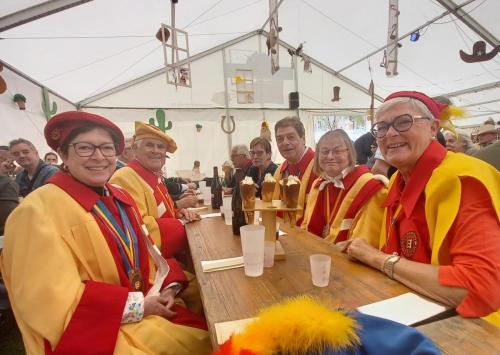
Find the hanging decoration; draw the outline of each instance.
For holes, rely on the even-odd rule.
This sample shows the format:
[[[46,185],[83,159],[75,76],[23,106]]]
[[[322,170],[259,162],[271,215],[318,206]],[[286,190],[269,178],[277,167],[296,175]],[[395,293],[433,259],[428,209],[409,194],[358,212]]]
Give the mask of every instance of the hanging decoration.
[[[190,63],[188,59],[189,57],[189,40],[187,32],[175,27],[175,6],[178,2],[178,0],[171,0],[171,19],[172,25],[161,24],[160,28],[157,32],[155,36],[162,44],[167,83],[175,86],[192,87],[192,80]],[[168,49],[170,49],[170,62],[169,60]]]
[[[283,30],[278,24],[278,0],[269,0],[269,32],[267,36],[266,44],[268,49],[268,53],[271,57],[271,70],[272,74],[276,73],[279,69],[279,33]]]
[[[202,128],[202,125],[198,123],[195,125],[197,132],[201,132]]]
[[[472,54],[465,53],[464,51],[460,50],[459,53],[462,60],[467,63],[472,63],[479,62],[488,61],[492,59],[499,53],[500,49],[500,45],[496,46],[489,52],[486,51],[486,43],[483,41],[478,41],[473,44],[473,50]]]
[[[26,97],[23,95],[19,93],[18,93],[14,95],[13,100],[18,106],[20,110],[25,110],[26,108]]]
[[[370,107],[368,111],[367,116],[368,120],[373,123],[374,115],[374,83],[371,79],[368,90],[368,94],[370,95]]]
[[[340,87],[338,86],[334,86],[333,89],[333,98],[331,100],[332,102],[336,102],[340,100],[339,93],[340,95]]]
[[[294,56],[299,57],[301,58],[304,64],[304,68],[303,69],[305,73],[312,73],[311,58],[304,53],[303,50],[303,45],[307,42],[303,42],[299,44],[299,45],[295,50],[289,48],[288,51],[289,55],[292,56],[292,67],[294,64]]]
[[[398,61],[398,18],[400,13],[398,9],[398,0],[389,0],[389,15],[388,30],[387,47],[384,53],[384,57],[381,66],[386,68],[386,76],[394,76],[398,75],[397,67]]]
[[[43,86],[42,91],[42,110],[45,116],[47,121],[55,114],[57,113],[57,105],[56,101],[52,102],[52,110],[50,107],[49,93],[47,88]]]
[[[264,117],[263,120],[261,123],[260,137],[265,139],[269,141],[270,143],[272,140],[272,136],[271,131],[269,127],[269,125],[266,119]]]
[[[165,112],[161,109],[157,109],[156,112],[156,120],[158,123],[156,126],[155,122],[155,118],[149,118],[149,124],[153,125],[159,128],[162,132],[166,132],[166,131],[171,129],[172,127],[172,121],[168,121],[166,126],[165,123]]]
[[[226,129],[224,125],[224,124],[226,121],[227,117],[226,115],[222,115],[221,126],[222,131],[228,134],[230,134],[234,132],[235,128],[235,123],[234,116],[230,115],[229,117],[228,126],[230,128]]]
[[[0,94],[3,94],[7,89],[7,85],[5,81],[1,75],[0,76]],[[0,73],[3,69],[3,65],[4,64],[0,63]]]

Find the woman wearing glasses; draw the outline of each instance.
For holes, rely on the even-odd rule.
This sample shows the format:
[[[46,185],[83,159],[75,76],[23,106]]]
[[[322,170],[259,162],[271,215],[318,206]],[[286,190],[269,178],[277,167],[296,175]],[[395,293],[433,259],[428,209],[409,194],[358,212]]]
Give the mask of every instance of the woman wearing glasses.
[[[44,133],[49,146],[58,152],[63,161],[64,169],[53,176],[47,184],[29,195],[10,217],[6,225],[5,242],[0,264],[17,322],[22,333],[27,353],[33,354],[52,353],[78,354],[87,353],[111,354],[152,353],[204,353],[210,348],[204,320],[177,303],[176,295],[188,284],[175,260],[164,260],[152,243],[135,204],[128,192],[106,183],[116,168],[116,155],[122,152],[124,145],[123,134],[117,126],[101,116],[83,112],[66,112],[55,116],[47,123]]]
[[[387,192],[384,182],[388,182],[385,177],[372,175],[365,165],[356,166],[356,151],[346,132],[340,129],[326,132],[318,142],[315,152],[313,170],[319,176],[314,182],[309,194],[302,228],[333,243],[337,243],[345,241],[353,235],[365,237],[373,246],[378,246],[378,242],[382,217],[382,211],[380,207],[386,196]]]
[[[245,175],[252,177],[253,181],[257,184],[256,196],[260,198],[261,196],[261,189],[262,183],[266,174],[270,174],[273,176],[278,166],[271,160],[272,153],[271,150],[271,144],[267,139],[259,137],[255,137],[250,143],[250,149],[249,153],[252,161],[252,164],[247,171]]]
[[[418,292],[456,309],[460,315],[467,317],[489,316],[490,321],[499,316],[500,300],[500,238],[500,174],[489,165],[466,155],[449,152],[434,140],[440,125],[439,119],[445,106],[420,92],[396,92],[388,97],[377,111],[372,131],[387,162],[399,169],[390,180],[388,196],[384,204],[384,216],[380,239],[380,250],[359,239],[352,239],[345,248],[349,256],[382,271],[389,277],[397,280]]]

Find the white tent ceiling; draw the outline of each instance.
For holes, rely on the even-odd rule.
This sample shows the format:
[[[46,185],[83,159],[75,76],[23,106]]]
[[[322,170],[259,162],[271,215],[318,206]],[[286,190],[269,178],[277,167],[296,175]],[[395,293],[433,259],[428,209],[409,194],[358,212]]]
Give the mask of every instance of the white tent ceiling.
[[[489,38],[488,51],[493,43],[499,44],[500,32],[500,0],[453,1],[443,0],[399,0],[399,36],[406,34],[426,24],[417,42],[410,42],[408,37],[401,39],[402,46],[399,51],[399,76],[387,78],[384,69],[379,66],[387,39],[388,1],[349,0],[283,0],[279,9],[279,22],[283,29],[279,38],[294,47],[303,41],[306,54],[364,87],[368,87],[371,75],[375,83],[375,93],[383,97],[395,90],[414,89],[433,95],[452,94],[455,104],[468,107],[469,123],[481,122],[490,115],[500,121],[500,55],[487,62],[468,64],[461,60],[458,53],[460,49],[470,53],[473,43],[483,38],[453,14],[447,14],[432,23],[427,24],[447,11],[441,3],[466,4],[462,9],[471,21],[482,26],[482,37]],[[160,43],[153,37],[161,22],[170,24],[170,0],[118,0],[70,1],[56,0],[51,3],[84,3],[79,5],[1,32],[0,49],[1,59],[70,100],[76,102],[162,68],[163,58]],[[189,32],[191,56],[262,27],[268,16],[268,0],[180,0],[176,8],[176,25]],[[1,0],[0,5],[0,27],[18,11],[44,2],[31,0]],[[289,62],[289,57],[282,56],[281,61]]]

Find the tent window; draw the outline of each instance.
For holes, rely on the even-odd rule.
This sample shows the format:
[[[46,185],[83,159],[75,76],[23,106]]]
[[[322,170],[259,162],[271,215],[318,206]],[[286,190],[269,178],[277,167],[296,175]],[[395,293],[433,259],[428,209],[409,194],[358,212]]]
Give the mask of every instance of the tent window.
[[[237,69],[234,80],[235,86],[236,84],[237,102],[239,104],[245,104],[254,103],[254,88],[253,71],[246,69]]]

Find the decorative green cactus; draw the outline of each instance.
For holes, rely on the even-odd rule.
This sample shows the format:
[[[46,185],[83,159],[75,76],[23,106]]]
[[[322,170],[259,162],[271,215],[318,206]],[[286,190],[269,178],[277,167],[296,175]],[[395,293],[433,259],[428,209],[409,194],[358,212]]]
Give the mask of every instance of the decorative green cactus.
[[[158,123],[158,125],[155,124],[155,119],[153,118],[149,118],[149,124],[154,125],[164,132],[171,129],[172,127],[172,121],[168,121],[166,127],[165,124],[165,114],[163,110],[162,109],[158,109],[157,111],[156,109],[156,119]]]
[[[42,110],[45,116],[47,121],[55,114],[57,113],[57,105],[56,101],[52,102],[52,109],[50,109],[49,93],[47,88],[43,86],[42,93],[43,98],[42,101]]]

